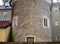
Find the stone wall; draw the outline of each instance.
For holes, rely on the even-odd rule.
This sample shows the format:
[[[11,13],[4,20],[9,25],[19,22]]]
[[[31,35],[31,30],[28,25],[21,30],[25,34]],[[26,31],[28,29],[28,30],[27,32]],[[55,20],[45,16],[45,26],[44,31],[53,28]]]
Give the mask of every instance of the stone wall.
[[[51,16],[49,9],[50,11],[50,4],[48,3],[44,0],[17,0],[14,5],[13,16],[14,18],[14,16],[18,16],[18,26],[13,28],[13,33],[15,42],[25,42],[26,40],[27,35],[28,36],[32,37],[30,36],[34,37],[34,41],[37,42],[41,42],[45,41],[43,42],[50,41],[51,41],[52,37],[51,39],[52,36],[51,35],[51,26],[48,28],[43,28],[43,22],[42,24],[43,20],[43,16],[45,16],[49,17],[49,20],[51,20],[50,17],[51,19],[50,15]],[[50,23],[51,25],[51,22]]]

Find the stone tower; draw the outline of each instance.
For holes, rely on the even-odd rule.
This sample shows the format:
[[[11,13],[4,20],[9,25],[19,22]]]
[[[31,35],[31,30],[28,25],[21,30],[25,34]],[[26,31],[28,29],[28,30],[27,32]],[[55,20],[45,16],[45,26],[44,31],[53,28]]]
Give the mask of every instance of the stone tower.
[[[28,39],[29,36],[31,40],[32,39],[34,38],[34,42],[43,42],[52,41],[51,28],[51,18],[50,5],[46,0],[16,0],[16,1],[15,3],[14,0],[13,0],[14,3],[13,12],[13,29],[14,41],[17,42],[26,42],[30,39]],[[44,24],[45,24],[45,25],[44,26]]]

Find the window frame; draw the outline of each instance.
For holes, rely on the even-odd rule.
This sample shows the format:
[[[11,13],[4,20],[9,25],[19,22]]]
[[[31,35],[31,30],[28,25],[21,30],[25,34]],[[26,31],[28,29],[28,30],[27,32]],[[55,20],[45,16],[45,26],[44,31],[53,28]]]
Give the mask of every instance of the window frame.
[[[49,22],[49,18],[47,16],[43,16],[43,24],[43,28],[49,28],[50,26]],[[45,23],[44,19],[48,20],[47,21],[47,26],[44,25],[45,24],[44,21]]]
[[[13,21],[12,26],[14,28],[18,26],[18,16],[14,16],[13,19],[12,23]]]
[[[29,35],[25,36],[25,42],[27,42],[27,37],[34,37],[34,42],[36,42],[36,37],[32,35]]]

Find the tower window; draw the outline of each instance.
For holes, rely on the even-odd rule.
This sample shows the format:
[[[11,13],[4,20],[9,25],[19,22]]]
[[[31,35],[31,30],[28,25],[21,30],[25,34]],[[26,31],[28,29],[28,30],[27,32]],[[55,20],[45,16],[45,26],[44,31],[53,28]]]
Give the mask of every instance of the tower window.
[[[48,26],[49,28],[49,18],[45,16],[43,18],[43,27],[47,28]]]
[[[44,18],[44,26],[48,27],[47,26],[47,20],[48,19]]]

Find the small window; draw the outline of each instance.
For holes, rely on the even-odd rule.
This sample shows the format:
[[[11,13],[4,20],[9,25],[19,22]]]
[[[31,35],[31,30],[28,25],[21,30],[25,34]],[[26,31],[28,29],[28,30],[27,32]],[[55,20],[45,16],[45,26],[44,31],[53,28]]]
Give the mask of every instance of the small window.
[[[27,42],[29,43],[34,42],[34,37],[27,37]]]
[[[47,26],[47,20],[48,19],[44,18],[44,26],[48,27]]]
[[[13,19],[13,25],[12,23],[13,28],[18,26],[18,16],[14,16]]]
[[[60,9],[59,7],[59,11],[60,13]]]
[[[59,8],[54,8],[54,12],[59,12]]]
[[[60,35],[58,35],[60,34],[56,35],[56,39],[55,37],[56,41],[60,41]]]
[[[4,13],[4,18],[7,18],[7,14],[9,13],[5,12]]]
[[[43,27],[47,28],[48,26],[49,28],[49,18],[45,16],[43,18]]]

